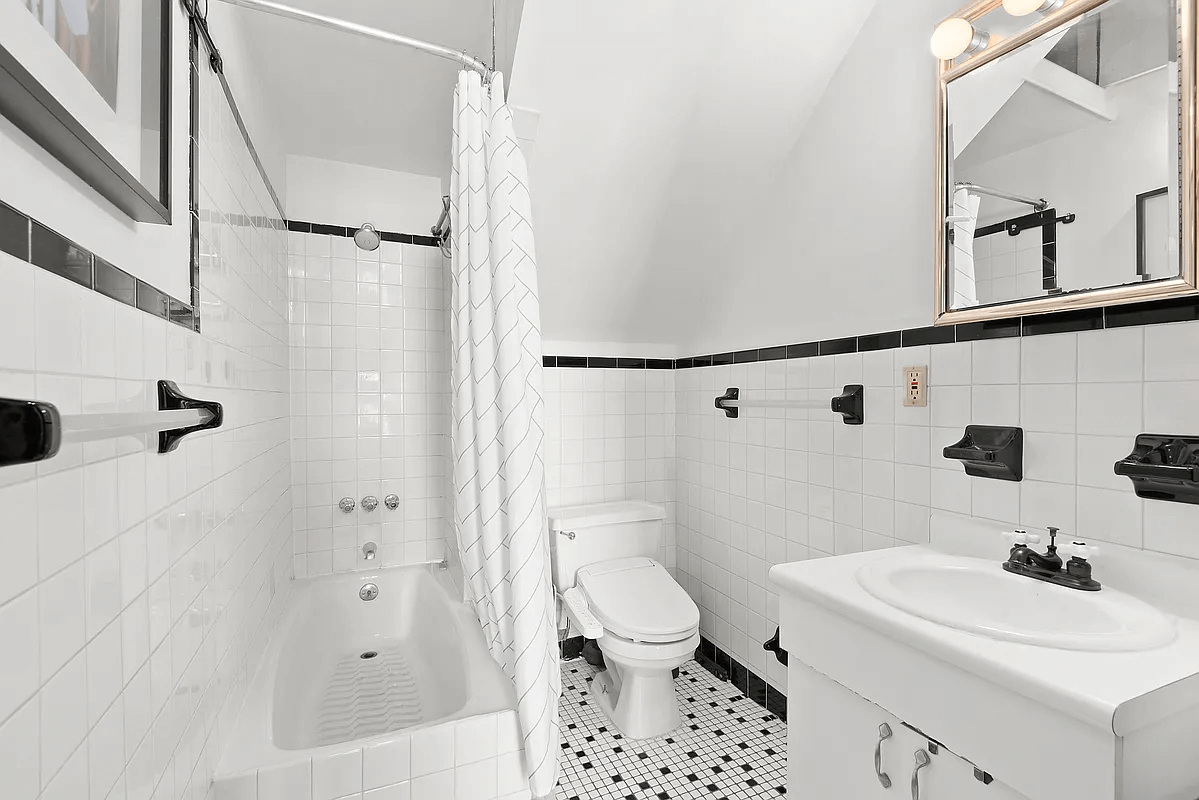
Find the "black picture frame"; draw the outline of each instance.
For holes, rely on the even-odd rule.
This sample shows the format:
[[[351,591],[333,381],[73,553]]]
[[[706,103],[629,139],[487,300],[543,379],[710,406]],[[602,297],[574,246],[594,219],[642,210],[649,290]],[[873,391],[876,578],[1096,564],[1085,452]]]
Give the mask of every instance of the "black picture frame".
[[[169,225],[171,221],[171,85],[172,73],[171,34],[172,0],[159,0],[161,4],[160,125],[159,178],[157,187],[146,187],[127,169],[4,47],[0,45],[0,114],[7,118],[19,129],[119,210],[137,222]]]
[[[1152,279],[1147,275],[1146,240],[1145,221],[1147,200],[1169,193],[1169,187],[1164,187],[1136,195],[1135,208],[1136,238],[1136,274],[1142,281]]]

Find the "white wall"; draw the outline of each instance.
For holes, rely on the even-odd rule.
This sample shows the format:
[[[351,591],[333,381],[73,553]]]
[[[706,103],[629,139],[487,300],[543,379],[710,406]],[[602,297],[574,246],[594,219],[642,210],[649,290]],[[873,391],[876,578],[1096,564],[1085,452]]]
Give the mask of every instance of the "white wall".
[[[935,24],[961,6],[959,0],[920,0],[916,2],[879,3],[861,29],[779,173],[777,183],[758,201],[759,217],[735,250],[725,255],[726,270],[711,278],[708,306],[696,309],[684,332],[683,350],[696,354],[828,338],[932,324],[936,63],[927,46]]]
[[[354,227],[369,222],[379,230],[428,236],[442,209],[442,180],[438,178],[310,157],[287,155],[287,191],[285,205],[289,219]],[[446,151],[448,155],[450,145],[447,140]]]

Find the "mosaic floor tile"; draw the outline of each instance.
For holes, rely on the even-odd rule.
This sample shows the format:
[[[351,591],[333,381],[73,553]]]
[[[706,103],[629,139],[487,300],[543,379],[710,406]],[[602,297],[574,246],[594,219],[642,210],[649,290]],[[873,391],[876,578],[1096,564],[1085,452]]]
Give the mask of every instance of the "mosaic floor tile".
[[[581,659],[562,662],[563,691],[560,706],[562,736],[557,800],[752,800],[758,798],[779,798],[785,795],[786,724],[692,661],[684,664],[675,683],[683,725],[667,736],[654,740],[630,740],[619,734],[589,696],[589,685],[598,670]]]

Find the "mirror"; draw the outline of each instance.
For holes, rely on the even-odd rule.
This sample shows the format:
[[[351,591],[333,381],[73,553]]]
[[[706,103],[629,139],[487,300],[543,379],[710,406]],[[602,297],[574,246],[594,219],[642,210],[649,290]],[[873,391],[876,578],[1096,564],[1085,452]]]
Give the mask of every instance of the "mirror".
[[[942,61],[938,110],[940,141],[938,236],[937,324],[949,324],[1165,297],[1195,292],[1194,231],[1193,34],[1193,0],[1080,0],[1044,3],[1041,12],[1016,17],[1005,9],[1031,3],[975,2],[951,21],[967,20],[974,31],[966,53]]]

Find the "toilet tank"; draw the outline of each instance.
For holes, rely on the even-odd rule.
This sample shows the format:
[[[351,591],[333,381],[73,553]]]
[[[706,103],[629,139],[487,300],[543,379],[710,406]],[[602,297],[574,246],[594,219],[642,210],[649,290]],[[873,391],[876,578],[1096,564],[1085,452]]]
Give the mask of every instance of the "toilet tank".
[[[548,512],[553,581],[559,592],[574,587],[578,569],[589,564],[618,558],[641,557],[657,558],[662,538],[662,529],[665,511],[661,506],[639,501],[623,501],[597,504],[552,508]]]

